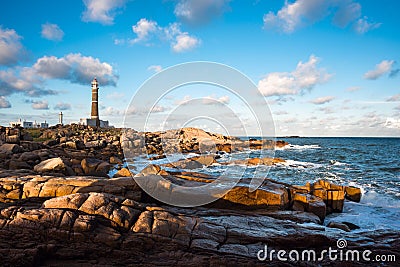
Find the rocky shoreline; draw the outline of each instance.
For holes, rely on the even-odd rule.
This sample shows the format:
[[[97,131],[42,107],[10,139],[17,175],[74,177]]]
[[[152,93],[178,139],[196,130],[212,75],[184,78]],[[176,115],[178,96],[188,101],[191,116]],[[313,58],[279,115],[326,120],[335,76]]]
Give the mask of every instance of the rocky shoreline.
[[[132,176],[148,179],[160,176],[173,183],[185,186],[196,186],[212,183],[215,177],[191,170],[217,164],[242,164],[246,166],[263,165],[270,166],[283,163],[285,159],[262,157],[230,162],[219,162],[219,155],[247,149],[257,150],[289,145],[283,141],[253,140],[243,141],[233,137],[209,133],[199,129],[187,128],[176,131],[148,133],[139,133],[133,130],[103,129],[72,125],[55,127],[42,131],[34,138],[30,132],[19,129],[0,129],[0,236],[0,255],[2,266],[76,266],[143,265],[184,266],[191,265],[208,266],[212,265],[225,266],[229,265],[316,266],[335,265],[327,259],[312,262],[290,261],[283,262],[274,257],[272,261],[262,262],[257,257],[257,253],[267,245],[270,250],[313,249],[319,252],[330,247],[337,248],[336,240],[343,238],[347,240],[347,249],[371,250],[375,254],[393,254],[400,260],[400,232],[391,230],[363,231],[350,222],[328,222],[324,219],[329,213],[342,212],[346,201],[360,202],[361,192],[359,188],[337,185],[322,179],[300,187],[266,179],[256,191],[248,192],[249,181],[242,180],[222,198],[203,207],[189,208],[177,208],[160,203],[144,192],[136,183]],[[139,172],[125,167],[123,147],[129,147],[132,154],[148,153],[157,160],[172,152],[186,153],[197,153],[202,155],[160,165],[150,165]],[[347,266],[362,266],[370,262],[341,262]],[[110,171],[115,168],[113,177],[109,177]]]

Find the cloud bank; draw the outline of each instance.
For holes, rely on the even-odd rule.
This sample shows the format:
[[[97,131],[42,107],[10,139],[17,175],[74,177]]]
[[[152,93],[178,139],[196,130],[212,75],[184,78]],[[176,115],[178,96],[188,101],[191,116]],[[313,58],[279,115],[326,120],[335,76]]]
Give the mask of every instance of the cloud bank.
[[[0,96],[0,108],[10,108],[12,107],[10,102],[3,96]]]
[[[110,25],[114,23],[114,19],[120,9],[124,7],[127,1],[128,0],[83,0],[84,6],[85,4],[86,10],[82,14],[82,20],[86,22],[97,22],[106,25]]]
[[[316,85],[325,83],[330,79],[332,75],[328,73],[323,69],[317,66],[320,60],[320,59],[313,55],[311,55],[308,61],[304,63],[301,60],[297,65],[295,70],[291,72],[275,72],[267,74],[265,77],[258,82],[258,88],[261,93],[265,96],[271,96],[294,95],[301,94],[308,90],[312,90]]]
[[[21,43],[22,37],[13,29],[3,29],[0,24],[0,65],[7,66],[15,65],[16,64],[25,57],[25,51]]]
[[[30,67],[22,67],[6,70],[0,70],[0,95],[7,96],[16,93],[21,93],[27,96],[34,97],[38,97],[48,95],[54,95],[59,92],[45,88],[45,81],[48,79],[54,79],[65,80],[70,82],[84,85],[88,85],[95,76],[102,86],[110,85],[115,87],[119,77],[111,65],[96,58],[80,55],[82,54],[69,54],[60,58],[53,56],[45,56],[39,59]]]
[[[152,45],[152,41],[168,41],[173,51],[177,53],[187,52],[197,47],[201,44],[201,40],[198,38],[189,34],[189,33],[181,30],[181,24],[177,23],[172,23],[167,26],[163,27],[159,25],[156,21],[148,20],[145,18],[141,18],[136,24],[132,26],[132,31],[136,34],[136,38],[128,40],[128,43],[133,44],[142,43],[146,45]],[[125,43],[125,40],[115,40],[115,44]]]
[[[333,96],[326,96],[324,97],[320,97],[310,101],[312,103],[317,105],[321,105],[327,103],[328,103],[335,99],[335,97]]]
[[[369,71],[364,74],[364,78],[370,80],[375,80],[379,78],[385,74],[390,72],[394,63],[394,61],[392,60],[383,60],[375,66],[375,69]]]
[[[71,108],[71,104],[62,102],[60,102],[58,103],[54,106],[55,111],[56,110],[70,110]]]
[[[42,100],[44,101],[32,101],[32,108],[36,110],[48,110],[49,108],[48,101],[46,100]]]
[[[323,1],[319,0],[297,0],[293,2],[286,1],[283,7],[275,13],[271,11],[264,15],[263,19],[264,23],[264,28],[269,29],[276,29],[287,33],[291,33],[302,27],[316,23],[333,14],[332,23],[337,26],[343,28],[351,24],[357,33],[363,34],[373,29],[377,28],[382,24],[378,23],[369,22],[367,17],[360,18],[361,16],[361,5],[357,2],[350,0],[327,0]]]
[[[195,25],[207,23],[213,19],[222,15],[225,11],[229,10],[229,5],[230,0],[202,0],[200,1],[196,0],[180,0],[176,5],[174,11],[175,16],[180,20],[185,23]]]

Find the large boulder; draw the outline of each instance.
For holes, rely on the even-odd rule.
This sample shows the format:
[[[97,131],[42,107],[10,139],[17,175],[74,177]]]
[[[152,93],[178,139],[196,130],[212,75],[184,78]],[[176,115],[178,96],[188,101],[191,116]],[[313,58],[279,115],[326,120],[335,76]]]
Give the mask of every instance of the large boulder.
[[[94,158],[86,158],[81,161],[81,165],[84,172],[86,174],[94,173],[97,167],[102,161],[98,159]]]
[[[9,169],[12,170],[28,169],[32,169],[32,168],[27,162],[19,160],[11,160],[9,164]]]
[[[10,136],[6,136],[6,143],[17,144],[21,143],[20,142],[20,138],[19,135],[8,135]]]
[[[59,157],[55,158],[53,158],[46,160],[45,160],[34,166],[34,171],[37,172],[41,173],[50,172],[64,171],[66,168],[66,166],[62,159]]]
[[[19,158],[20,161],[32,161],[34,162],[40,160],[40,156],[37,153],[33,152],[24,152],[24,154],[23,152]]]
[[[161,167],[157,165],[153,164],[150,164],[144,168],[137,176],[143,176],[152,175],[156,175],[161,171]]]
[[[112,164],[123,164],[123,161],[117,157],[113,156],[111,158],[110,156],[109,163]]]
[[[313,195],[318,197],[322,199],[325,203],[327,208],[327,213],[337,212],[341,212],[343,211],[344,203],[344,196],[345,194],[343,190],[334,189],[318,188],[314,188],[313,193]]]
[[[333,222],[333,221],[328,223],[327,227],[332,228],[340,229],[347,232],[350,232],[351,230],[346,224],[338,222]]]
[[[248,185],[240,183],[236,186],[230,190],[221,198],[211,204],[212,207],[225,208],[230,209],[234,207],[244,209],[260,209],[283,210],[287,209],[289,206],[289,193],[285,186],[269,181],[264,181],[263,185],[254,191],[250,192]]]
[[[49,147],[54,146],[58,144],[59,144],[59,140],[57,139],[49,139],[51,140],[47,140],[42,143],[46,146],[51,146]]]
[[[320,218],[321,221],[324,221],[326,214],[326,206],[324,202],[321,198],[316,197],[312,195],[299,193],[294,193],[294,195],[292,195],[293,204],[292,209],[296,211],[301,211],[310,212],[316,215]]]
[[[132,178],[126,177],[107,179],[100,177],[74,176],[68,177],[57,177],[47,176],[32,175],[19,178],[0,178],[0,208],[1,206],[1,202],[12,202],[23,199],[27,199],[27,202],[40,198],[45,198],[68,195],[76,193],[84,193],[91,192],[108,193],[129,198],[136,201],[141,200],[141,190]]]
[[[23,149],[17,144],[10,144],[6,143],[8,144],[3,144],[0,148],[0,153],[12,154],[19,153],[23,152]]]
[[[113,177],[113,178],[124,177],[133,177],[134,173],[133,175],[128,168],[122,168],[116,172]]]
[[[105,147],[108,144],[103,140],[94,140],[96,141],[91,141],[85,142],[85,147],[88,148],[100,149]]]
[[[345,189],[345,198],[351,201],[356,202],[360,202],[362,194],[361,189],[353,186],[346,186]]]
[[[111,165],[107,162],[94,158],[86,158],[81,161],[81,166],[83,170],[83,172],[87,175],[100,176],[104,177],[108,177],[108,173],[111,167]]]
[[[211,155],[204,155],[202,156],[198,156],[186,159],[181,160],[163,165],[164,166],[173,168],[184,169],[193,169],[202,168],[205,166],[209,166],[216,162],[215,157]]]

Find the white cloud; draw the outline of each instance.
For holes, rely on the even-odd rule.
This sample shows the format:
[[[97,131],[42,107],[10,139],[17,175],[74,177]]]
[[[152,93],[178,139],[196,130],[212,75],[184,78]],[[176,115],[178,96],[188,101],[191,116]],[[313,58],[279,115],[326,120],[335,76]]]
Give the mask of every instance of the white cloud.
[[[124,112],[120,110],[114,108],[110,106],[106,108],[105,109],[102,113],[102,115],[107,116],[120,116],[124,115]]]
[[[394,95],[390,97],[385,101],[389,102],[400,102],[400,94],[396,94],[398,95]]]
[[[15,93],[22,93],[28,96],[35,97],[46,95],[54,95],[58,93],[53,90],[44,88],[46,79],[57,79],[66,80],[72,83],[76,83],[86,85],[90,84],[91,80],[96,76],[101,86],[110,85],[115,86],[118,80],[118,76],[110,64],[103,62],[96,58],[83,56],[80,54],[69,54],[60,58],[53,56],[46,56],[38,59],[34,65],[30,67],[18,68],[6,70],[0,70],[0,95],[6,96]]]
[[[200,42],[200,40],[195,37],[188,35],[188,33],[182,33],[177,36],[175,41],[172,46],[173,51],[178,53],[183,52],[189,51],[198,46],[199,46]]]
[[[42,101],[32,101],[32,108],[38,110],[47,110],[49,109],[48,102],[49,101],[44,100]]]
[[[313,23],[318,20],[326,16],[328,5],[328,1],[312,0],[298,0],[292,3],[285,1],[285,5],[278,11],[276,15],[272,12],[265,14],[263,19],[265,28],[277,28],[282,30],[285,32],[290,33],[294,31],[305,23]]]
[[[160,65],[152,65],[148,67],[147,70],[157,72],[155,73],[162,71],[162,66]]]
[[[297,65],[296,69],[290,73],[286,72],[278,73],[280,72],[271,73],[267,75],[262,79],[258,83],[258,88],[261,93],[265,96],[294,95],[302,93],[306,90],[311,90],[315,86],[326,82],[330,79],[332,75],[327,73],[324,69],[317,68],[317,64],[321,60],[313,55],[311,55],[308,62],[304,63],[300,61]]]
[[[165,111],[168,110],[166,107],[159,105],[157,105],[153,107],[150,111],[152,113],[160,113]]]
[[[20,60],[24,57],[25,51],[20,41],[22,37],[18,35],[14,29],[3,29],[0,24],[0,65],[4,65],[7,66],[16,64]]]
[[[179,0],[174,10],[174,14],[181,20],[186,23],[193,24],[199,24],[206,23],[210,21],[214,18],[219,16],[229,9],[228,3],[229,5],[230,0],[200,0],[202,1],[194,0]]]
[[[360,19],[361,13],[361,5],[353,0],[297,0],[293,2],[287,1],[286,0],[284,5],[276,14],[271,11],[264,15],[263,19],[264,23],[264,28],[269,29],[277,29],[287,33],[291,33],[304,26],[312,24],[325,18],[333,14],[332,23],[343,28],[352,23],[355,30],[359,33],[364,33],[372,29],[379,27],[380,23],[368,23],[366,17]]]
[[[148,20],[144,18],[143,18],[138,21],[136,25],[132,26],[132,28],[133,32],[138,36],[134,39],[130,41],[132,44],[144,41],[147,41],[153,33],[155,33],[160,30],[160,29],[155,21]]]
[[[310,101],[311,103],[319,105],[331,102],[331,101],[336,98],[333,96],[324,96],[326,97],[321,97],[314,99]]]
[[[140,112],[134,107],[130,107],[127,109],[119,109],[109,106],[110,107],[106,107],[102,113],[103,115],[108,116],[115,116],[119,117],[127,115],[140,114]]]
[[[70,110],[71,108],[71,104],[67,103],[60,102],[58,103],[54,106],[55,111],[56,110]]]
[[[229,96],[225,96],[217,97],[213,95],[209,96],[207,96],[202,99],[202,103],[207,105],[224,104],[229,104],[230,100]]]
[[[384,127],[390,128],[393,129],[397,129],[395,128],[399,129],[400,127],[400,119],[391,118],[387,118],[386,123],[385,121]]]
[[[163,41],[168,41],[173,51],[179,53],[189,51],[196,47],[200,45],[201,40],[196,37],[191,35],[187,32],[182,31],[180,23],[172,23],[165,27],[160,27],[156,21],[148,20],[142,17],[132,28],[133,32],[136,34],[136,38],[128,40],[127,41],[118,39],[114,40],[114,44],[121,44],[125,43],[133,44],[142,43],[146,45],[152,45],[151,40],[156,39]]]
[[[335,109],[331,107],[320,107],[322,108],[318,108],[318,110],[324,112],[326,114],[331,114],[335,113],[336,109]]]
[[[382,76],[383,75],[391,71],[392,67],[392,66],[394,63],[394,61],[392,60],[383,60],[378,64],[376,65],[374,70],[369,71],[364,74],[364,78],[367,79],[371,80],[375,80]]]
[[[82,15],[82,20],[86,22],[98,22],[102,24],[107,25],[113,24],[116,15],[119,9],[125,6],[127,0],[82,0],[86,8]]]
[[[4,96],[0,96],[0,108],[11,108],[11,104]]]
[[[58,25],[49,23],[45,23],[47,24],[42,24],[42,29],[41,36],[46,39],[54,41],[60,41],[63,39],[64,33]]]
[[[363,18],[358,19],[356,23],[354,25],[354,29],[357,33],[362,34],[363,34],[369,31],[380,27],[382,23],[378,23],[368,22],[368,18],[364,16]]]
[[[73,83],[77,83],[87,85],[95,76],[102,86],[109,85],[115,86],[118,79],[118,77],[115,73],[112,66],[105,62],[100,62],[99,58],[95,58],[88,56],[83,56],[79,54],[69,54],[60,58],[53,56],[45,56],[37,60],[37,62],[33,65],[32,70],[38,75],[44,78],[62,79],[67,80]]]
[[[345,27],[350,23],[354,21],[361,16],[361,6],[359,3],[353,2],[350,0],[341,0],[343,1],[339,1],[335,2],[338,4],[337,10],[333,18],[333,23],[338,26],[341,27]]]
[[[28,96],[35,97],[46,95],[54,95],[58,93],[52,90],[43,88],[43,81],[37,79],[30,68],[26,68],[28,69],[23,69],[18,72],[18,71],[10,69],[6,71],[0,70],[0,95],[6,96],[11,94],[20,92]]]

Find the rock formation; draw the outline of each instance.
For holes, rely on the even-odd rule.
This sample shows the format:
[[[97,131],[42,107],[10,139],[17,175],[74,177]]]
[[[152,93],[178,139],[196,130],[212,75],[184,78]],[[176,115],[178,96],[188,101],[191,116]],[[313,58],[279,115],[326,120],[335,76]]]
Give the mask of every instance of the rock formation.
[[[195,128],[153,133],[139,133],[129,129],[122,137],[119,129],[100,129],[74,125],[43,130],[39,138],[34,141],[21,140],[0,145],[0,257],[2,266],[109,266],[113,265],[124,266],[138,265],[211,266],[327,266],[333,264],[328,258],[312,262],[279,261],[276,256],[264,263],[257,258],[257,253],[268,245],[269,250],[313,249],[318,252],[330,247],[337,249],[337,239],[344,238],[348,241],[348,249],[369,249],[375,254],[392,254],[400,259],[400,231],[386,230],[366,232],[350,222],[331,222],[324,227],[325,215],[334,212],[342,212],[345,201],[360,201],[361,192],[358,188],[337,185],[322,179],[299,187],[266,179],[257,190],[249,192],[249,180],[243,179],[230,191],[220,199],[203,207],[189,208],[179,208],[165,205],[143,192],[133,178],[151,181],[151,177],[160,177],[177,185],[190,186],[200,186],[212,183],[216,177],[197,172],[197,168],[204,168],[213,164],[220,164],[218,154],[247,149],[271,148],[288,144],[282,141],[254,140],[242,141],[236,138],[213,134]],[[162,165],[152,164],[137,172],[125,167],[121,145],[134,148],[142,148],[156,159],[164,158],[166,151],[193,152],[208,152],[206,154]],[[274,158],[254,158],[239,161],[225,162],[227,168],[232,164],[273,166],[286,160]],[[341,262],[347,266],[362,266],[369,263],[361,262]],[[117,168],[113,178],[107,177],[111,168]]]

